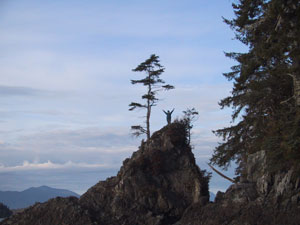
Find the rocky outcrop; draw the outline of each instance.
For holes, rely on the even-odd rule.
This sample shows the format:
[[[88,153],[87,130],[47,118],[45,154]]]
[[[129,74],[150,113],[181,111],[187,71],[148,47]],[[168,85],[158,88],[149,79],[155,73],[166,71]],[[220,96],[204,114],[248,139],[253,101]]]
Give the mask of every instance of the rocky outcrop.
[[[246,179],[240,179],[244,182],[239,182],[230,186],[225,193],[218,192],[214,202],[203,205],[197,203],[190,206],[186,211],[181,219],[176,225],[214,225],[218,224],[237,225],[298,225],[300,220],[300,181],[299,170],[292,168],[286,171],[277,171],[270,173],[267,167],[267,159],[265,151],[260,151],[248,156],[246,167]]]
[[[20,225],[36,225],[40,224],[47,225],[61,224],[68,225],[147,225],[164,225],[173,224],[181,218],[186,208],[193,204],[199,204],[203,205],[207,203],[209,198],[208,185],[208,178],[203,171],[201,171],[195,163],[195,159],[187,142],[185,125],[181,123],[173,123],[153,134],[151,138],[147,142],[143,142],[138,151],[134,152],[131,158],[125,160],[117,176],[109,178],[105,181],[101,181],[97,184],[89,189],[80,199],[74,198],[56,198],[42,204],[37,204],[16,215],[0,224],[5,225],[9,224]]]
[[[291,167],[289,169],[273,172],[272,173],[268,172],[267,163],[267,157],[265,151],[261,151],[256,153],[249,156],[247,164],[247,180],[255,184],[255,187],[258,192],[260,197],[272,204],[276,205],[281,208],[290,208],[291,206],[295,206],[300,204],[300,177],[299,168]]]
[[[186,142],[185,134],[185,130],[182,124],[175,123],[153,134],[151,139],[147,142],[142,144],[139,150],[133,154],[131,158],[125,160],[117,176],[97,184],[90,189],[81,197],[80,202],[83,206],[88,207],[92,206],[92,214],[95,220],[107,225],[112,224],[172,224],[181,218],[184,211],[190,204],[208,200],[208,188],[206,178],[196,165],[194,157],[189,146]]]

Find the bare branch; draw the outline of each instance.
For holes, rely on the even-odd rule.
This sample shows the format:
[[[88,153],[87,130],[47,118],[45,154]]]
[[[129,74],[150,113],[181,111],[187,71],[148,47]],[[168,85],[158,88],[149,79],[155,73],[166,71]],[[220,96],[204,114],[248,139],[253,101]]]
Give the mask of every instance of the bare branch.
[[[222,177],[228,180],[233,183],[236,183],[236,181],[228,177],[220,172],[211,165],[208,163],[207,163],[210,168]]]

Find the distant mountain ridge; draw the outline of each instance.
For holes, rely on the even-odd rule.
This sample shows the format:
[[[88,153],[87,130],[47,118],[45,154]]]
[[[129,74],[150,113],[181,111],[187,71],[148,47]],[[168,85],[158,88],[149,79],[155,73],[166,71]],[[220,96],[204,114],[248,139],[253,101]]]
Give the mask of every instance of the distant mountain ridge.
[[[65,189],[59,189],[53,188],[46,186],[42,186],[38,187],[32,187],[23,191],[0,191],[0,202],[1,202],[6,205],[11,209],[16,209],[25,208],[32,205],[37,202],[44,202],[52,198],[59,197],[67,197],[72,196],[79,197],[81,196],[76,193]]]

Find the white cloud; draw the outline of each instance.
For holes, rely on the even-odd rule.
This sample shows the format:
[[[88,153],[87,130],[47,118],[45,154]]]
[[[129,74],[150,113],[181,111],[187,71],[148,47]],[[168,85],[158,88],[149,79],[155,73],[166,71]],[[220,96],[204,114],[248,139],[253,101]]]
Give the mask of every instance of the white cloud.
[[[95,164],[81,163],[77,163],[70,161],[67,162],[62,164],[56,163],[54,163],[49,160],[46,162],[42,163],[36,162],[32,162],[24,161],[22,165],[12,166],[5,166],[2,164],[0,164],[0,173],[3,172],[23,171],[32,170],[46,170],[61,169],[65,169],[84,168],[82,169],[91,168],[114,168],[114,166],[113,165],[101,164]]]

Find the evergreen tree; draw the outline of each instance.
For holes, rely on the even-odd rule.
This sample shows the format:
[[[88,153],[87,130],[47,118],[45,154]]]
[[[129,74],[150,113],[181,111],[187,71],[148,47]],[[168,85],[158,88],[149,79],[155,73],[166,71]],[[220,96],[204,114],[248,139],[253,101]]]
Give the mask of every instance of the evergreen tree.
[[[215,149],[211,162],[225,168],[229,165],[232,160],[237,162],[240,166],[236,173],[241,173],[248,154],[261,150],[265,150],[271,162],[282,167],[300,162],[300,115],[299,111],[300,103],[300,50],[299,46],[300,40],[300,0],[239,0],[239,4],[233,4],[236,17],[231,20],[223,19],[235,32],[236,38],[249,47],[248,53],[226,53],[227,56],[237,61],[238,65],[232,67],[232,71],[223,75],[229,80],[233,80],[234,84],[232,95],[221,100],[220,104],[221,108],[228,107],[233,107],[232,120],[236,121],[235,125],[215,131],[216,135],[223,137],[224,142]]]
[[[193,122],[195,122],[198,118],[199,112],[194,108],[187,108],[187,110],[183,111],[184,116],[183,117],[183,121],[186,126],[187,132],[188,138],[187,136],[188,144],[190,144],[191,138],[191,131],[193,127]]]
[[[154,54],[152,54],[149,59],[146,60],[137,66],[133,71],[136,72],[146,72],[146,77],[142,79],[138,80],[131,80],[131,84],[141,84],[146,87],[147,91],[141,98],[146,101],[144,104],[135,102],[130,103],[129,108],[130,111],[137,109],[146,109],[146,126],[136,125],[131,127],[135,136],[138,136],[142,134],[146,134],[148,140],[150,137],[150,122],[151,110],[154,105],[155,107],[158,100],[160,100],[156,96],[158,91],[174,89],[174,86],[168,84],[164,86],[165,81],[160,78],[161,74],[165,71],[164,67],[160,64],[159,57]]]

